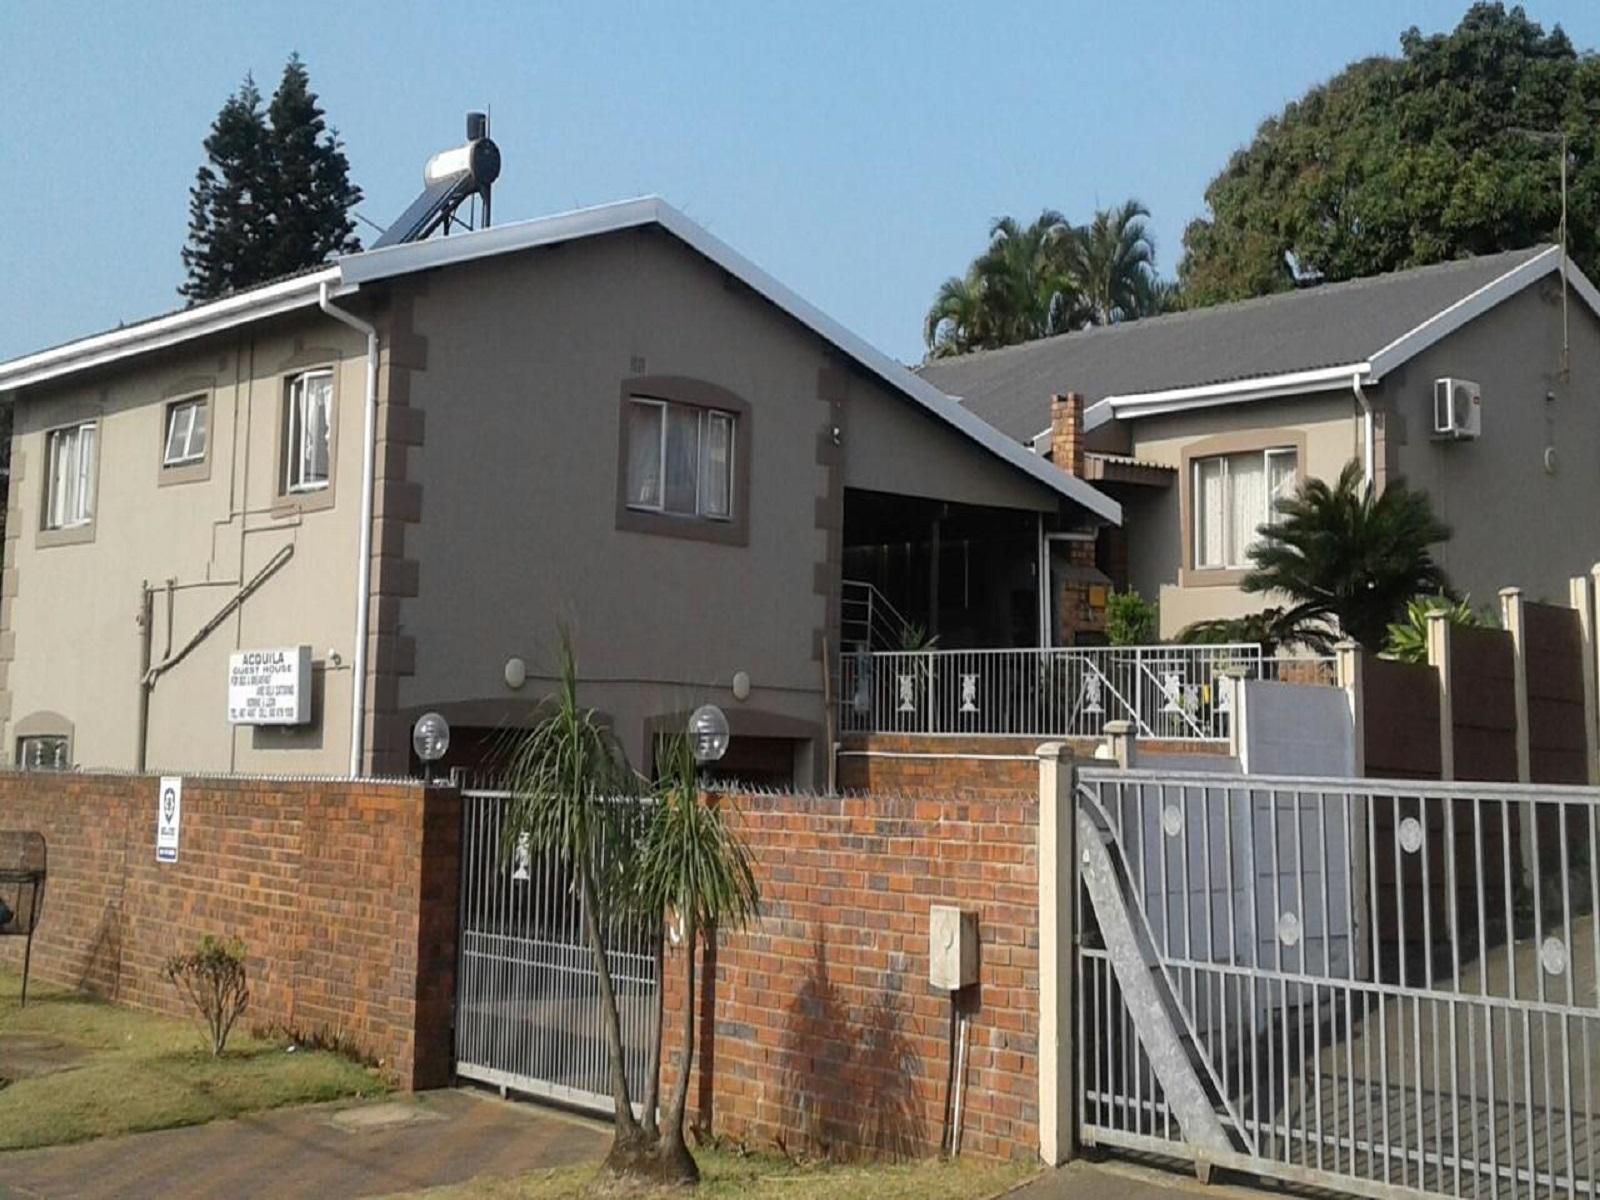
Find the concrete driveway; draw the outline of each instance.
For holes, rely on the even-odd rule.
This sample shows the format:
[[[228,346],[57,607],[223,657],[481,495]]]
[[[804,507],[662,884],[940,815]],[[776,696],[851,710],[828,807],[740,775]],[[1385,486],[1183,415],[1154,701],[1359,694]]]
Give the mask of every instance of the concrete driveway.
[[[228,1121],[67,1146],[0,1154],[0,1200],[208,1200],[303,1196],[331,1200],[404,1192],[481,1177],[509,1176],[528,1170],[566,1166],[601,1159],[610,1143],[609,1128],[603,1124],[469,1090],[448,1090],[389,1100],[285,1109]]]

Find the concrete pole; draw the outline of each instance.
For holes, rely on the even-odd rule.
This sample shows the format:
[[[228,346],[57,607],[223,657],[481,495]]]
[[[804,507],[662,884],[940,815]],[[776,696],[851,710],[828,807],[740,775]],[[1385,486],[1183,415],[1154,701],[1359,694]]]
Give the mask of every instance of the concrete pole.
[[[1590,787],[1600,783],[1600,700],[1597,696],[1597,685],[1594,595],[1593,579],[1588,575],[1579,575],[1570,580],[1570,605],[1578,614],[1580,633],[1580,649],[1584,695],[1586,752],[1586,780]]]
[[[1433,611],[1428,614],[1427,635],[1428,662],[1434,669],[1438,678],[1440,739],[1440,779],[1446,781],[1455,779],[1454,752],[1454,724],[1450,644],[1452,627],[1446,613]]]
[[[1070,749],[1063,742],[1041,744],[1036,751],[1039,764],[1038,885],[1039,921],[1039,973],[1038,1118],[1041,1160],[1054,1167],[1073,1158],[1076,1142],[1075,1082],[1076,1074],[1074,973],[1075,905],[1077,901],[1077,859],[1073,761]]]
[[[1511,635],[1513,650],[1513,674],[1516,732],[1517,782],[1531,782],[1531,752],[1526,661],[1526,631],[1524,602],[1520,588],[1510,587],[1500,590],[1503,628]]]
[[[1364,704],[1364,664],[1360,644],[1346,638],[1335,646],[1337,683],[1345,694],[1351,717],[1352,741],[1352,768],[1355,778],[1366,777],[1365,754]]]
[[[1116,720],[1104,723],[1103,731],[1111,750],[1113,760],[1124,770],[1133,768],[1136,756],[1136,741],[1137,735],[1134,723],[1126,720]]]

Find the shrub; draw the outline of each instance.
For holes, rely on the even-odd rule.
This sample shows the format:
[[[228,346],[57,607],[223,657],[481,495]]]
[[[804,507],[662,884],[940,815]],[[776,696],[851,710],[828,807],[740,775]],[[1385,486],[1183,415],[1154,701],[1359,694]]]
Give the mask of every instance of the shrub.
[[[1146,600],[1132,588],[1125,592],[1112,591],[1108,597],[1106,609],[1106,634],[1110,644],[1119,646],[1152,644],[1156,639],[1158,623],[1158,606]]]
[[[210,1034],[213,1056],[220,1056],[235,1022],[248,1006],[249,996],[244,943],[236,938],[225,940],[206,934],[196,952],[173,956],[166,961],[162,972],[200,1013]]]
[[[1498,624],[1492,614],[1481,614],[1472,608],[1470,597],[1455,599],[1444,594],[1412,597],[1407,603],[1403,620],[1388,625],[1385,647],[1380,657],[1408,663],[1425,664],[1428,660],[1427,639],[1428,617],[1431,612],[1443,612],[1450,624],[1472,628],[1491,628]]]

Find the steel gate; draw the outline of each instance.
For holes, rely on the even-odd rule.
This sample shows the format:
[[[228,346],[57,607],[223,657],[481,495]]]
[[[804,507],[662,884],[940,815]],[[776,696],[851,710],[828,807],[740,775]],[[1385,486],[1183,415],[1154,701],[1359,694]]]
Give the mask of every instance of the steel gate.
[[[1573,1197],[1595,1194],[1600,1136],[1600,926],[1595,922],[1596,864],[1600,859],[1600,791],[1585,788],[1256,777],[1086,768],[1077,776],[1076,1063],[1079,1136],[1084,1142],[1191,1159],[1204,1175],[1212,1164],[1368,1196]]]
[[[607,1113],[613,1108],[597,975],[584,933],[581,895],[571,874],[560,862],[507,838],[503,824],[509,792],[469,788],[463,791],[461,933],[455,1037],[456,1071],[462,1077]],[[619,923],[607,931],[607,958],[619,1008],[630,1092],[637,1107],[648,1067],[648,1045],[658,983],[648,931]]]

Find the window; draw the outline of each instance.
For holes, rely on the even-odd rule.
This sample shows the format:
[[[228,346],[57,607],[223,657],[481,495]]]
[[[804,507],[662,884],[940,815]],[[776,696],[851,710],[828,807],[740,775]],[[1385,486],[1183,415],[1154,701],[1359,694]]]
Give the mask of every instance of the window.
[[[179,401],[168,406],[163,461],[165,468],[189,465],[203,461],[206,457],[208,430],[208,404],[203,396]]]
[[[1196,568],[1249,568],[1249,551],[1258,540],[1258,527],[1274,522],[1277,500],[1294,495],[1297,484],[1297,451],[1289,447],[1203,458],[1193,461],[1194,564]]]
[[[31,771],[68,769],[68,752],[69,742],[68,737],[57,735],[19,737],[17,741],[17,764],[21,769]]]
[[[733,518],[733,482],[736,415],[725,411],[645,398],[633,398],[628,406],[627,507],[728,522]]]
[[[97,428],[94,422],[55,430],[47,434],[46,465],[45,529],[53,530],[80,528],[92,523],[94,508],[94,476]]]
[[[284,488],[289,494],[325,489],[329,482],[333,391],[332,371],[320,370],[302,373],[290,380],[287,409]]]

